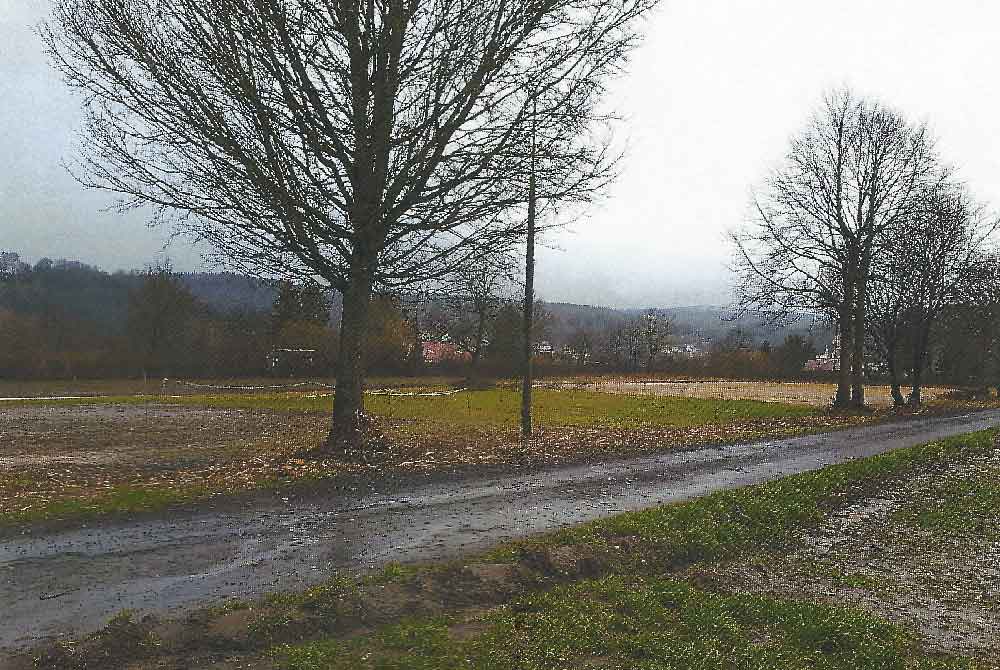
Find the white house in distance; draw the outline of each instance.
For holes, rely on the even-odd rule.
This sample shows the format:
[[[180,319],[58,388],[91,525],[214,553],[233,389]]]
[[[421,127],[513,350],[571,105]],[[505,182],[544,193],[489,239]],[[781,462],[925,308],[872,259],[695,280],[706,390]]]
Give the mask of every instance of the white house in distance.
[[[554,352],[554,346],[548,341],[544,340],[533,344],[533,348],[534,354],[538,356],[552,356]]]
[[[804,369],[808,371],[819,371],[834,372],[840,370],[840,335],[836,334],[830,346],[829,344],[824,351],[805,363]]]

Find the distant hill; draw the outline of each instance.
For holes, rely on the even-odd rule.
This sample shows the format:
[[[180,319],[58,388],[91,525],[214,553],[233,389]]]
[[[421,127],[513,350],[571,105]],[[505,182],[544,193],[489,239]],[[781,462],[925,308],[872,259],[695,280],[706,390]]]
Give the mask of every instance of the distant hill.
[[[257,279],[226,272],[227,273],[184,273],[180,275],[183,283],[194,296],[214,310],[221,312],[241,311],[246,312],[254,312],[269,311],[278,292],[272,283]]]
[[[721,339],[732,330],[738,328],[747,332],[755,342],[767,341],[774,345],[780,344],[788,335],[797,334],[812,338],[820,349],[832,340],[832,331],[824,323],[816,323],[811,316],[803,315],[779,326],[772,325],[761,315],[748,314],[734,320],[731,308],[720,306],[689,306],[634,309],[621,309],[562,303],[544,303],[545,307],[555,316],[557,322],[553,327],[552,338],[560,344],[571,335],[574,328],[599,329],[608,324],[613,324],[637,318],[652,309],[656,313],[669,319],[673,325],[671,331],[674,335],[711,340]]]
[[[8,283],[0,292],[0,307],[19,313],[36,314],[56,310],[82,320],[102,323],[116,331],[120,330],[125,320],[129,292],[138,284],[141,274],[137,272],[111,274],[77,261],[48,261],[44,272],[32,272],[24,282]],[[830,342],[833,334],[822,324],[818,324],[806,315],[776,328],[769,325],[763,317],[750,314],[734,320],[726,307],[710,305],[653,308],[655,312],[670,319],[673,335],[704,340],[720,339],[733,329],[739,328],[747,332],[753,341],[778,344],[788,335],[794,333],[812,337],[820,349]],[[233,273],[178,273],[184,284],[198,300],[217,313],[268,313],[272,307],[277,291],[273,283]],[[568,303],[542,303],[553,318],[549,320],[549,336],[554,344],[563,345],[580,329],[599,332],[642,315],[648,309],[623,309]],[[331,292],[331,317],[334,323],[339,322],[341,301],[339,293]]]

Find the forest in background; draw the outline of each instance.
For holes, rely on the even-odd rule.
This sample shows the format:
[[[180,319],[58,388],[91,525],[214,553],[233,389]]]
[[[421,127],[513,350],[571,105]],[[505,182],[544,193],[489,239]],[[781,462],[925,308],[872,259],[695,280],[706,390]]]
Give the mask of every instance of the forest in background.
[[[110,273],[78,261],[41,259],[31,266],[13,252],[0,256],[0,378],[184,377],[189,378],[257,376],[268,373],[268,354],[277,349],[315,349],[315,375],[330,375],[336,360],[340,306],[339,294],[314,288],[272,283],[230,273],[177,273],[168,266]],[[824,325],[803,317],[777,329],[750,315],[733,321],[723,307],[620,309],[539,301],[536,320],[540,372],[655,372],[756,378],[801,376],[803,362],[829,345],[832,332]],[[436,296],[418,301],[412,296],[377,296],[368,336],[369,369],[372,373],[417,374],[429,368],[415,352],[417,342],[447,341],[459,352],[483,349],[472,372],[467,357],[438,362],[434,369],[460,374],[474,372],[500,376],[517,374],[521,313],[519,298],[496,297],[488,310],[478,316],[461,296]],[[482,342],[471,344],[469,335],[479,318],[484,319]]]

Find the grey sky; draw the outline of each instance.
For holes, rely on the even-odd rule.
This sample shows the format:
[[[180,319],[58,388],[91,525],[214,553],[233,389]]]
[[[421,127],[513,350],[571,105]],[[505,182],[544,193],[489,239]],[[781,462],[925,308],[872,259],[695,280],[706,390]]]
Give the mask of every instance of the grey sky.
[[[754,0],[667,0],[648,24],[645,44],[634,56],[627,75],[613,84],[610,101],[626,119],[618,132],[629,147],[621,179],[607,193],[604,203],[570,229],[553,237],[539,256],[539,294],[546,299],[621,306],[720,303],[728,293],[726,230],[745,220],[751,189],[783,154],[788,139],[804,122],[825,89],[844,84],[880,98],[933,125],[945,158],[956,165],[979,198],[1000,204],[1000,89],[996,43],[1000,4],[985,1]],[[0,0],[0,248],[12,248],[33,261],[42,255],[73,257],[111,269],[139,267],[160,255],[167,231],[146,229],[142,217],[103,212],[109,198],[80,188],[59,165],[72,156],[78,106],[52,72],[31,29],[47,12],[48,0]],[[198,254],[181,242],[173,242],[166,252],[180,268],[198,268]]]

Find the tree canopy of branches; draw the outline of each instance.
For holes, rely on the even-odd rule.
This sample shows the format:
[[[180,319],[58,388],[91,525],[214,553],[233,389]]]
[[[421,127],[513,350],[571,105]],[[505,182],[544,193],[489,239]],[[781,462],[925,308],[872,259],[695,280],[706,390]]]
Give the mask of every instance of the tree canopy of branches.
[[[278,286],[278,292],[271,310],[272,330],[272,336],[278,333],[288,324],[296,322],[311,322],[325,327],[330,319],[331,303],[329,298],[321,287],[314,284],[297,285],[289,281],[281,281]]]
[[[472,369],[476,368],[485,351],[489,331],[505,302],[513,292],[516,281],[516,261],[510,254],[498,253],[485,257],[482,263],[461,269],[454,278],[451,306],[454,316],[450,336],[460,347],[471,355]]]
[[[85,101],[87,120],[79,176],[86,184],[119,193],[122,208],[153,206],[156,221],[167,221],[211,244],[228,262],[272,275],[318,277],[344,295],[337,391],[329,447],[355,454],[360,447],[365,332],[373,290],[442,277],[457,266],[476,261],[475,254],[523,234],[532,134],[538,141],[538,195],[541,205],[586,201],[609,179],[614,166],[597,107],[606,77],[616,71],[637,39],[636,22],[656,0],[266,0],[202,2],[198,0],[57,0],[51,21],[43,29],[54,64]]]
[[[906,370],[911,374],[910,405],[920,405],[922,379],[926,367],[933,328],[947,308],[975,304],[977,294],[982,295],[990,276],[983,261],[986,242],[996,228],[996,222],[990,220],[984,207],[974,202],[961,184],[946,184],[935,187],[923,195],[917,208],[886,232],[874,257],[872,286],[869,296],[869,331],[886,363],[895,403],[901,405],[905,403],[900,388],[900,357],[904,357]]]
[[[652,371],[657,359],[661,355],[670,335],[670,320],[664,316],[651,309],[643,314],[640,324],[642,338],[646,359],[645,364],[647,371]]]
[[[184,346],[180,335],[193,315],[196,305],[195,299],[173,271],[169,264],[152,266],[146,270],[138,287],[129,294],[128,332],[141,364],[144,378],[149,374],[165,375],[172,372],[168,367],[168,361],[176,360],[175,351]]]
[[[866,312],[875,252],[887,231],[921,207],[922,194],[948,177],[926,126],[912,123],[892,108],[844,90],[828,94],[806,128],[793,139],[782,166],[773,172],[765,188],[755,199],[756,219],[745,229],[733,234],[740,308],[764,310],[777,321],[798,310],[825,314],[836,320],[841,340],[840,363],[836,406],[864,405],[864,359],[867,324]]]
[[[986,251],[976,264],[972,295],[960,304],[946,308],[937,325],[939,336],[937,340],[938,363],[947,379],[953,382],[975,386],[984,389],[993,387],[1000,396],[1000,260],[995,251]]]

